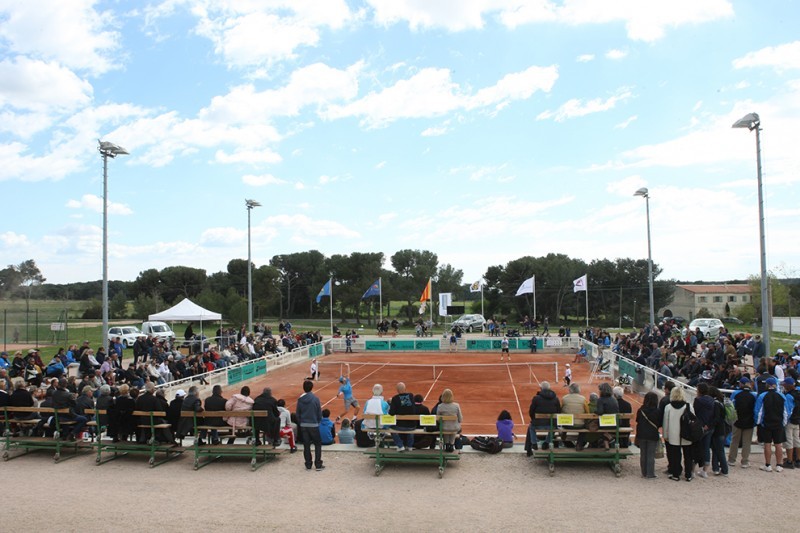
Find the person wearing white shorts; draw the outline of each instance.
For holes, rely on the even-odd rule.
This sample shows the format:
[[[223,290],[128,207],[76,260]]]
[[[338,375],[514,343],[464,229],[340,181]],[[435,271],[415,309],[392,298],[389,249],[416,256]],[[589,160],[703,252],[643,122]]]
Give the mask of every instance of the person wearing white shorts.
[[[787,377],[782,382],[787,402],[791,397],[793,405],[786,428],[786,441],[784,445],[786,452],[784,467],[789,469],[800,468],[800,392],[796,388],[796,381],[791,377]]]

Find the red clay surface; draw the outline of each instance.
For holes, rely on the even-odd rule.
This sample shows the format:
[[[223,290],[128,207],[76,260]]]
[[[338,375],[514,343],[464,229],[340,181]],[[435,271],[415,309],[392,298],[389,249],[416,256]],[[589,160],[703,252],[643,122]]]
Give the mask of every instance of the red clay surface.
[[[539,381],[549,381],[554,391],[561,397],[567,392],[563,379],[566,362],[571,364],[574,382],[581,384],[583,395],[588,398],[590,392],[596,392],[599,381],[589,385],[589,363],[572,363],[575,354],[540,353],[536,354],[512,354],[512,364],[499,363],[499,353],[361,353],[337,353],[319,359],[321,375],[314,388],[314,392],[321,400],[323,407],[330,409],[332,419],[343,412],[342,398],[336,398],[339,386],[338,379],[341,362],[349,361],[354,395],[361,404],[361,411],[366,400],[371,397],[373,384],[383,384],[384,396],[387,401],[396,393],[396,382],[403,381],[410,393],[423,395],[425,406],[433,407],[444,388],[450,388],[461,407],[464,419],[462,426],[464,434],[496,435],[495,421],[502,410],[509,410],[516,425],[515,432],[520,439],[524,439],[525,427],[529,422],[528,411],[532,397],[540,390]],[[251,397],[255,397],[267,386],[271,387],[276,398],[284,398],[289,409],[293,411],[297,399],[302,392],[302,383],[309,374],[310,359],[307,364],[300,363],[271,371],[263,378],[245,383],[251,390]],[[554,369],[552,365],[533,366],[534,376],[530,375],[529,367],[515,365],[524,362],[557,362],[560,382],[554,382]],[[462,367],[437,367],[435,380],[432,368],[393,366],[400,363],[421,365],[444,364],[466,365]],[[626,399],[631,402],[635,413],[641,403],[637,395],[626,394]],[[225,397],[237,392],[241,387],[237,385],[225,389]],[[491,364],[497,366],[485,367],[469,367],[475,364]]]

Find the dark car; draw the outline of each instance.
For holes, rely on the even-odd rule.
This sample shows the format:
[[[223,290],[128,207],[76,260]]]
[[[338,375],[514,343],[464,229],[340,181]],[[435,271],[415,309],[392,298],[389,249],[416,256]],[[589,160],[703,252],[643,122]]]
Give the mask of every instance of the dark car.
[[[722,319],[723,323],[728,323],[740,325],[744,324],[744,322],[740,319],[736,317],[725,317],[723,318]]]
[[[686,322],[686,318],[679,316],[668,316],[670,317],[665,316],[660,320],[666,323],[674,323],[678,325],[681,325]]]

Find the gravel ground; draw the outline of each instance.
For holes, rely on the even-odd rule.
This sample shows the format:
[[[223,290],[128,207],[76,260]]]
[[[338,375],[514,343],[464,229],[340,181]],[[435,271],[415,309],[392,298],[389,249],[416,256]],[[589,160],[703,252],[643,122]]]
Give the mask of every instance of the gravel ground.
[[[730,477],[674,482],[662,475],[655,481],[640,478],[637,455],[623,462],[623,476],[617,479],[607,466],[587,464],[558,464],[554,478],[547,475],[547,468],[518,453],[505,452],[495,456],[466,452],[459,462],[450,463],[442,480],[433,465],[389,465],[379,477],[374,476],[374,464],[361,453],[324,450],[325,471],[304,471],[302,453],[284,456],[252,473],[247,462],[230,460],[193,471],[190,455],[150,470],[143,456],[126,458],[95,467],[92,454],[55,464],[42,452],[0,464],[0,478],[6,488],[1,520],[5,531],[43,531],[56,527],[61,531],[118,531],[153,527],[163,531],[186,531],[190,526],[219,531],[270,531],[301,527],[313,531],[391,531],[394,527],[446,531],[510,531],[535,529],[557,531],[681,531],[715,524],[729,531],[755,530],[764,526],[763,505],[769,505],[771,530],[794,530],[790,514],[780,512],[778,495],[794,495],[800,472],[765,473],[758,470],[755,456],[751,470],[732,467]],[[665,468],[666,460],[657,461],[659,471]]]

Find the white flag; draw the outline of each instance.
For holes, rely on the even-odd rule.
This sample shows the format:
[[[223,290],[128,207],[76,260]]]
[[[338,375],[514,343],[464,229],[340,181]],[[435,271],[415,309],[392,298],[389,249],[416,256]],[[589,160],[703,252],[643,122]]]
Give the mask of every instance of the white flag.
[[[482,288],[482,282],[483,281],[479,280],[474,282],[470,285],[470,292],[474,293],[475,292],[481,292]]]
[[[584,275],[577,279],[573,280],[573,291],[574,293],[582,291],[587,291],[588,287],[587,274]]]
[[[534,293],[535,275],[530,278],[525,280],[520,286],[515,296],[518,296],[524,294],[530,293]]]
[[[439,293],[439,316],[447,316],[447,307],[452,305],[452,293]]]

